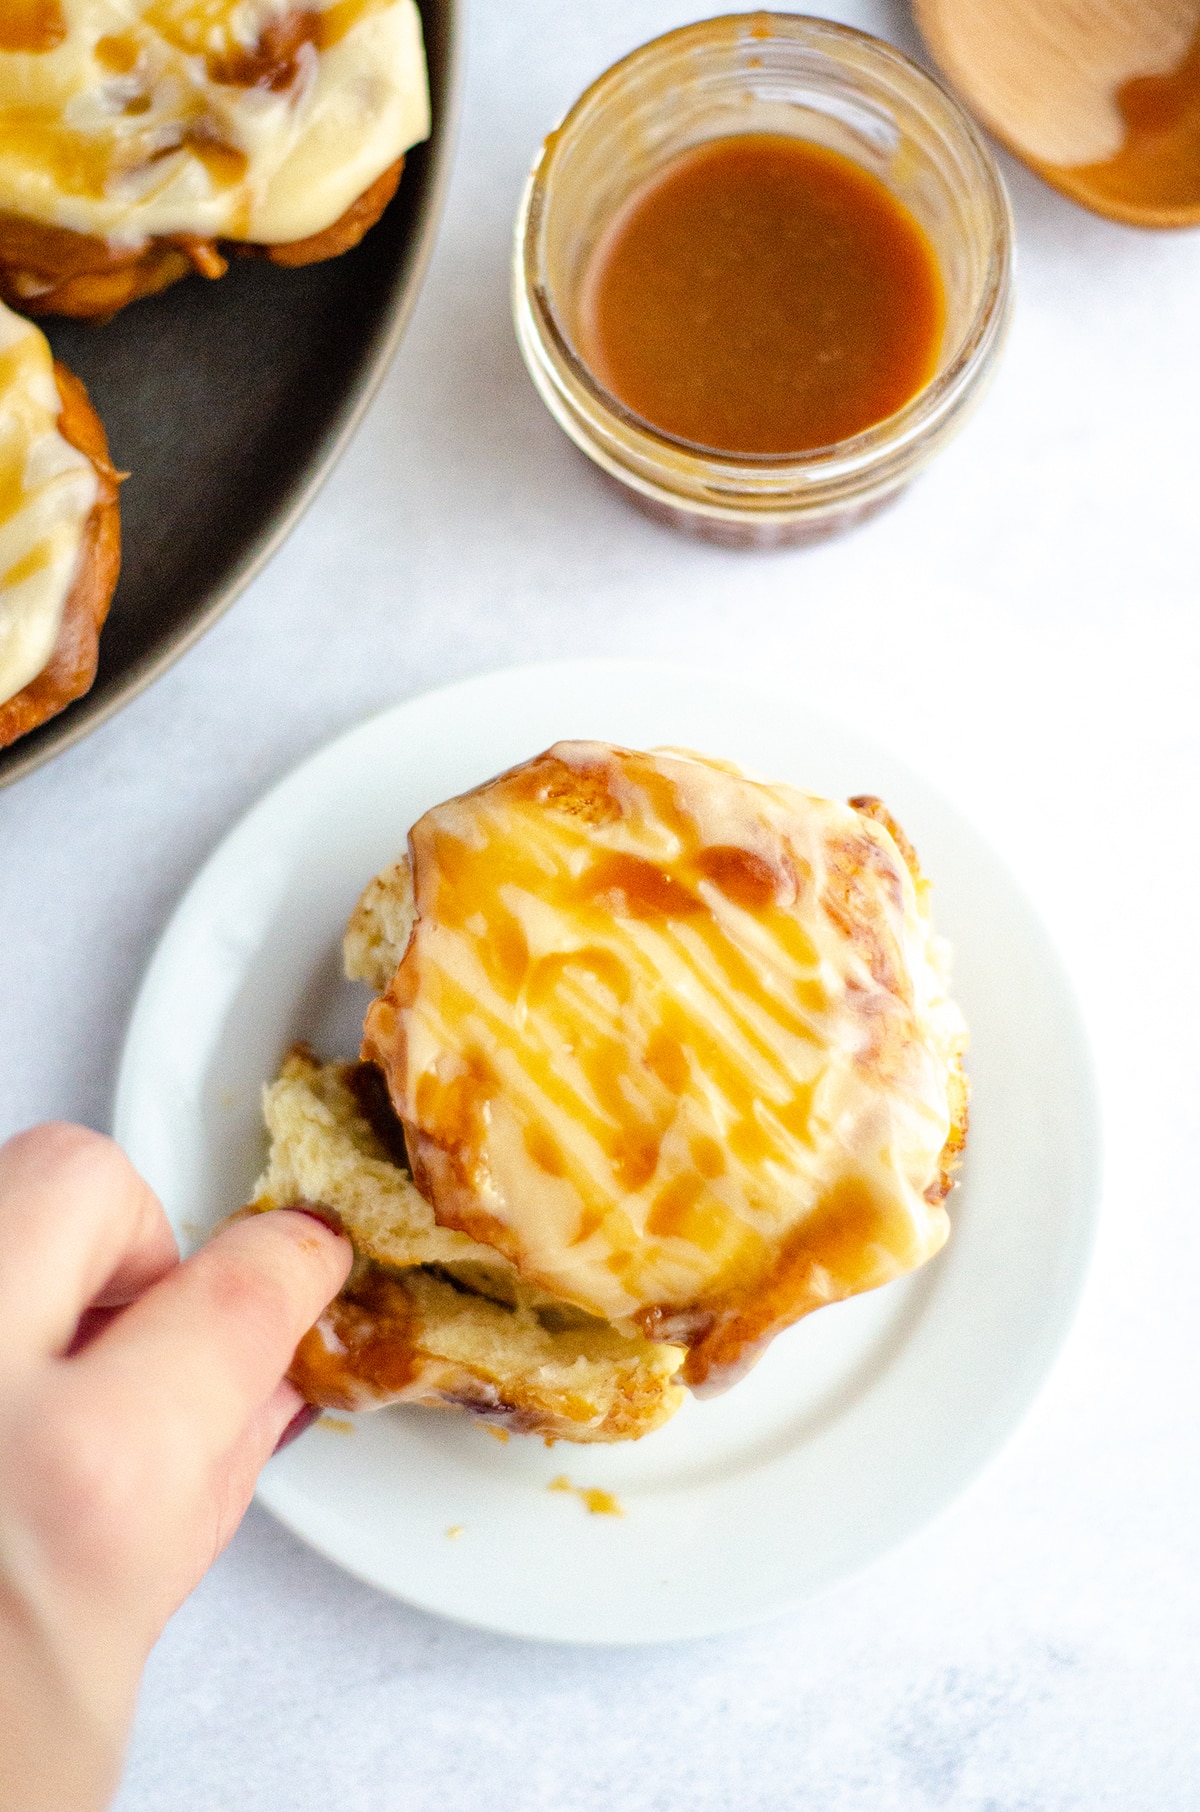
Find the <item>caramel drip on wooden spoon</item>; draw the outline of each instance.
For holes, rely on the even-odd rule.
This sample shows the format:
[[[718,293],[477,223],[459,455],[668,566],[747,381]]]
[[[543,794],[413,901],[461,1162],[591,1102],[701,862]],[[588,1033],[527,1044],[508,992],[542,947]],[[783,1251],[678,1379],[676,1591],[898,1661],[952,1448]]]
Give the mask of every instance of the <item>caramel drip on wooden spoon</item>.
[[[1009,148],[1054,187],[1095,212],[1126,223],[1150,227],[1179,227],[1200,223],[1200,0],[914,0],[917,23],[943,71],[968,104]]]

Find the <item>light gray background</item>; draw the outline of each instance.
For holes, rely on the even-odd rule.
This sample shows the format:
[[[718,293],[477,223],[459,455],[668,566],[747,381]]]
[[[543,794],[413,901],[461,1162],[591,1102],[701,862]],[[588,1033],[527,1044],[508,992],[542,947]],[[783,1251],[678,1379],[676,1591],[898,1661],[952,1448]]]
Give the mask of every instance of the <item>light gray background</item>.
[[[1196,1236],[1200,728],[1196,713],[1200,244],[1195,234],[1146,236],[1083,215],[1006,160],[1020,240],[1019,309],[996,387],[966,434],[896,508],[848,538],[795,554],[737,555],[686,543],[629,511],[573,453],[535,399],[512,341],[506,293],[510,227],[524,171],[540,136],[589,78],[640,40],[695,16],[694,0],[474,0],[462,140],[440,247],[402,353],[347,457],[291,541],[230,615],[163,680],[85,743],[0,796],[0,1134],[53,1114],[106,1126],[122,1033],[149,950],[196,866],[245,807],[301,756],[376,708],[451,678],[531,658],[609,653],[680,658],[778,680],[886,742],[960,803],[1008,860],[1057,938],[1091,1026],[1107,1121],[1107,1189],[1097,1261],[1077,1329],[1036,1411],[1000,1461],[936,1527],[801,1615],[742,1636],[656,1650],[575,1652],[494,1639],[424,1617],[342,1577],[256,1511],[153,1656],[120,1812],[351,1812],[774,1811],[779,1808],[978,1812],[1172,1812],[1200,1804]],[[901,0],[848,0],[821,9],[914,47]]]

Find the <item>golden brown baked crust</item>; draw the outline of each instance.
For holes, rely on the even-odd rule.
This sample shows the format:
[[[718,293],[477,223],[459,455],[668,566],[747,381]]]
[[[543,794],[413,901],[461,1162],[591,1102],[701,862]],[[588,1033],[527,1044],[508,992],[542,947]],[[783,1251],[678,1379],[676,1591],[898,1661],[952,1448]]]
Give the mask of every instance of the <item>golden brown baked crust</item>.
[[[465,1410],[508,1429],[578,1442],[611,1442],[636,1438],[670,1418],[684,1397],[674,1378],[683,1355],[679,1348],[611,1326],[524,1283],[501,1256],[438,1224],[407,1173],[402,1134],[377,1071],[362,1063],[319,1064],[309,1049],[298,1045],[286,1057],[278,1080],[266,1092],[265,1111],[272,1138],[269,1162],[249,1209],[255,1212],[302,1203],[345,1231],[355,1245],[356,1264],[342,1292],[299,1345],[289,1376],[308,1401],[324,1407],[356,1410],[401,1401]]]
[[[338,220],[319,234],[286,245],[235,245],[189,234],[151,241],[141,252],[114,251],[106,241],[0,212],[0,299],[27,316],[58,314],[104,322],[134,300],[159,292],[195,270],[211,280],[223,276],[229,267],[225,251],[263,258],[283,266],[297,266],[338,256],[354,247],[379,218],[396,191],[405,162],[403,155],[358,197]]]
[[[58,426],[65,440],[88,458],[98,479],[98,496],[84,527],[75,577],[65,602],[58,640],[48,665],[20,691],[0,706],[0,749],[47,720],[89,689],[96,674],[99,634],[108,612],[120,569],[120,528],[118,490],[122,475],[111,464],[105,430],[89,399],[85,386],[67,367],[55,360],[55,379],[62,405]]]
[[[105,321],[136,298],[162,290],[197,266],[185,248],[168,242],[154,243],[137,253],[116,252],[103,240],[7,214],[0,215],[0,299],[27,316],[55,314]]]
[[[352,1411],[404,1400],[435,1408],[464,1410],[496,1426],[553,1440],[607,1444],[642,1437],[673,1414],[684,1394],[672,1383],[679,1349],[621,1335],[606,1325],[553,1323],[554,1305],[492,1299],[454,1272],[443,1277],[427,1267],[392,1275],[374,1265],[346,1287],[298,1348],[288,1377],[310,1403]],[[646,1355],[674,1355],[657,1363]],[[563,1317],[577,1313],[562,1305]]]

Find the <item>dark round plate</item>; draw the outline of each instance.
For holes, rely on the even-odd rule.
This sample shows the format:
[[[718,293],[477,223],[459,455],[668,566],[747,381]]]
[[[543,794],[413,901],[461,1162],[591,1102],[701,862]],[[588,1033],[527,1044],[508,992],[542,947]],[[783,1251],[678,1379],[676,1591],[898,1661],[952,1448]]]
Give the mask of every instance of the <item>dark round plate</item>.
[[[238,259],[217,283],[192,276],[160,296],[135,303],[103,327],[68,321],[42,320],[55,353],[83,379],[108,432],[113,461],[131,474],[122,489],[123,570],[101,641],[98,676],[89,694],[0,753],[0,787],[26,773],[87,733],[156,677],[217,619],[279,546],[330,471],[388,366],[411,312],[432,248],[448,171],[457,80],[455,0],[419,0],[429,69],[433,124],[430,140],[409,152],[397,197],[357,248],[337,259],[294,270]]]

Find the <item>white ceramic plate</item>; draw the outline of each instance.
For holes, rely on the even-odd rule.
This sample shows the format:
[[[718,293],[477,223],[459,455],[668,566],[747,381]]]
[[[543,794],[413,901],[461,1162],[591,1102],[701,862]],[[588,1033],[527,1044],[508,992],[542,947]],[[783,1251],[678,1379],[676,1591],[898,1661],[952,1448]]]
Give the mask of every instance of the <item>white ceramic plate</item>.
[[[883,1552],[942,1508],[1004,1440],[1032,1399],[1069,1324],[1089,1250],[1097,1181],[1096,1121],[1086,1044],[1063,973],[1034,916],[991,850],[937,794],[869,742],[781,695],[696,671],[627,663],[578,663],[504,671],[413,700],[341,738],[278,785],[222,843],[181,902],[150,967],[128,1036],[119,1083],[115,1133],[159,1192],[186,1248],[245,1199],[264,1156],[258,1097],[289,1042],[305,1036],[325,1055],[354,1055],[367,993],[340,980],[340,931],[364,883],[403,847],[408,827],[427,808],[564,737],[692,746],[830,796],[879,792],[911,835],[936,886],[936,921],[956,947],[956,990],[971,1025],[972,1128],[963,1184],[952,1199],[953,1237],[943,1254],[916,1277],[814,1315],[777,1340],[755,1371],[723,1399],[688,1404],[668,1426],[638,1443],[602,1449],[494,1436],[465,1417],[408,1407],[319,1425],[267,1467],[259,1496],[292,1530],[355,1574],[424,1608],[503,1632],[571,1641],[632,1642],[707,1634],[779,1614]],[[624,1516],[591,1514],[580,1497],[547,1488],[559,1476],[616,1494]]]

